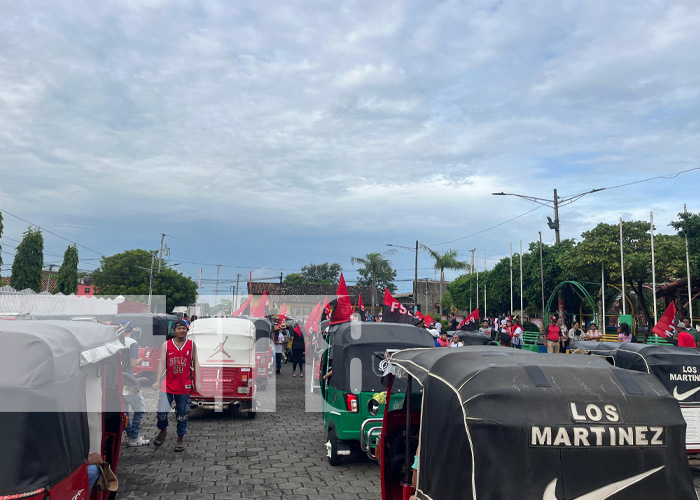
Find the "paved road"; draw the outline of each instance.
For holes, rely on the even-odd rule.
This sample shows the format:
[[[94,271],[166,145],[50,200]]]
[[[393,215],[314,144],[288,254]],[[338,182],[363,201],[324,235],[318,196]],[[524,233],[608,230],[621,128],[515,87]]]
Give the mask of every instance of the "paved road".
[[[259,413],[254,420],[211,411],[193,410],[190,417],[189,433],[186,438],[187,451],[183,454],[174,454],[175,432],[174,418],[171,412],[170,436],[162,447],[123,448],[118,470],[120,482],[120,499],[146,497],[166,500],[249,499],[260,498],[298,500],[355,499],[380,499],[379,467],[363,455],[353,456],[338,467],[329,466],[325,457],[325,437],[320,413],[305,413],[304,379],[291,377],[289,365],[284,365],[282,376],[277,377],[277,411],[273,413]],[[156,433],[155,414],[145,414],[142,433],[152,439]],[[143,391],[150,403],[155,401],[156,393],[148,388]],[[700,467],[694,475],[696,489],[700,494]]]
[[[120,499],[148,497],[154,499],[187,500],[262,498],[298,500],[345,499],[378,499],[380,495],[378,466],[363,455],[352,457],[339,467],[331,467],[325,457],[324,436],[321,413],[305,413],[304,378],[291,378],[290,364],[283,366],[282,375],[277,378],[277,411],[273,413],[259,413],[254,420],[213,411],[193,410],[190,417],[185,454],[173,453],[176,438],[174,416],[171,412],[168,440],[157,450],[153,447],[131,448],[124,446],[118,467]],[[155,415],[146,413],[141,433],[151,439],[156,435]],[[155,400],[155,392],[148,388],[143,390],[148,400]]]

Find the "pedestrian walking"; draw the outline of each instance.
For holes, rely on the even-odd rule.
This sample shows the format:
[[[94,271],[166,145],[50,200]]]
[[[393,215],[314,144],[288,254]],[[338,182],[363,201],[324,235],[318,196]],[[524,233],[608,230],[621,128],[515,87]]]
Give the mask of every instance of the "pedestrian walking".
[[[303,377],[303,358],[305,347],[304,339],[300,325],[295,325],[292,329],[292,355],[293,371],[292,376],[296,377],[296,366],[299,365],[300,377]]]
[[[183,439],[188,430],[188,417],[190,409],[190,394],[197,388],[201,388],[201,370],[197,356],[196,345],[187,336],[188,327],[185,321],[181,320],[175,322],[173,326],[174,338],[162,344],[161,351],[161,356],[156,374],[156,382],[152,385],[155,390],[161,389],[158,403],[157,416],[157,426],[160,431],[154,440],[154,446],[162,445],[167,435],[168,415],[174,401],[177,426],[177,443],[174,452],[184,452]],[[166,380],[162,381],[164,375]]]
[[[285,337],[282,329],[278,328],[275,339],[274,344],[275,350],[276,370],[276,374],[279,375],[281,374],[281,369],[283,353],[283,347],[285,343]]]
[[[139,383],[134,374],[133,368],[141,364],[141,360],[138,352],[139,347],[134,334],[141,331],[136,331],[131,321],[124,320],[119,323],[117,334],[123,333],[125,342],[127,349],[124,353],[123,372],[124,383],[123,392],[125,411],[128,417],[129,411],[133,412],[132,418],[128,419],[128,424],[125,429],[126,434],[128,439],[127,443],[129,447],[145,446],[149,444],[149,440],[144,438],[139,434],[142,418],[145,410],[145,406]]]
[[[549,324],[547,332],[547,341],[546,339],[548,353],[560,353],[560,342],[562,334],[562,330],[563,322],[561,318],[560,318],[554,322],[555,318],[552,316],[552,323]]]

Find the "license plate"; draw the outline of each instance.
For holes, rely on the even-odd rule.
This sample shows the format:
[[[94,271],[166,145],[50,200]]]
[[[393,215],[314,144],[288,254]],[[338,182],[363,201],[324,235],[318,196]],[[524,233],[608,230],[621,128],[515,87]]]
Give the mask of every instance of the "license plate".
[[[263,374],[265,374],[267,370],[264,368],[259,368],[258,371],[258,373]]]
[[[238,393],[241,394],[248,394],[250,391],[251,390],[247,387],[239,387],[237,390]]]
[[[148,361],[143,361],[141,364],[141,366],[145,367],[149,367],[150,366],[150,362]]]

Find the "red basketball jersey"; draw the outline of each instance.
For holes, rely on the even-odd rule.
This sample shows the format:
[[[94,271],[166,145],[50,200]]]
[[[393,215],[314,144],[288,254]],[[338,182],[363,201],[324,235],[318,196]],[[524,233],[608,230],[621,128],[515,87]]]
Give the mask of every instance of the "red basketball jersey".
[[[172,394],[189,394],[193,392],[192,371],[193,342],[188,338],[181,348],[179,349],[172,338],[167,344],[166,373],[166,392]]]

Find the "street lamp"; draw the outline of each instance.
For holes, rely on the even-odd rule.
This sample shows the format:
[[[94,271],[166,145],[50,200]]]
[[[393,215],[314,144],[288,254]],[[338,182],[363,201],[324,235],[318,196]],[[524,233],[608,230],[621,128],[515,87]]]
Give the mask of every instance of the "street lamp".
[[[415,249],[415,262],[413,290],[414,306],[414,313],[418,311],[417,304],[417,274],[419,242],[420,241],[416,240]],[[400,245],[390,244],[386,244],[386,246],[395,247],[405,249],[410,251],[414,251],[414,249],[410,247]]]

